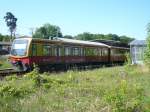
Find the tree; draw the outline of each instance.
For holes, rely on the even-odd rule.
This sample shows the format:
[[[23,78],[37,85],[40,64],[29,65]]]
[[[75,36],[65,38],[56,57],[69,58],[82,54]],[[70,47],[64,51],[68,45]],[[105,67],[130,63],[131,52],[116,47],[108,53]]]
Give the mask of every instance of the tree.
[[[0,41],[10,41],[10,36],[6,35],[4,35],[0,34]]]
[[[62,37],[62,34],[59,27],[54,25],[49,24],[45,24],[41,27],[36,29],[35,33],[33,34],[33,38],[40,38],[47,39],[55,37]]]
[[[74,37],[70,35],[66,35],[64,36],[63,37],[63,38],[72,39],[74,39]]]
[[[115,34],[105,34],[107,35],[101,34],[92,34],[87,32],[83,32],[85,33],[79,34],[76,36],[75,37],[76,39],[83,40],[109,40],[120,41],[122,43],[127,44],[133,40],[135,39],[130,37],[124,36],[119,36]]]
[[[11,39],[11,41],[13,36],[15,37],[15,33],[16,28],[17,24],[16,26],[17,19],[11,12],[7,12],[6,15],[7,16],[4,16],[5,21],[7,25],[9,28]],[[13,35],[13,34],[14,34],[14,35]]]
[[[123,43],[129,43],[135,39],[133,38],[132,38],[125,36],[120,36],[120,42]]]
[[[0,35],[0,41],[3,41],[4,36],[1,34]]]
[[[105,35],[103,34],[93,34],[93,39],[99,39],[97,40],[104,39],[105,39]]]
[[[145,62],[148,66],[150,69],[150,24],[149,22],[147,29],[147,36],[146,43],[147,43],[145,52],[144,56],[144,60]]]
[[[93,34],[90,34],[89,32],[85,32],[81,34],[78,34],[75,38],[79,40],[93,40]]]

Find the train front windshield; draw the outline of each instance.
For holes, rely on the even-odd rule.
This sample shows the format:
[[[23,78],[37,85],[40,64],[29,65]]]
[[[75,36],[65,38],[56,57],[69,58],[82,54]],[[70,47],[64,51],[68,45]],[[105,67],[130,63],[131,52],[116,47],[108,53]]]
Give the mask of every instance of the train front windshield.
[[[18,56],[25,56],[27,52],[27,50],[28,40],[21,39],[18,39],[14,40],[11,50],[11,55]]]

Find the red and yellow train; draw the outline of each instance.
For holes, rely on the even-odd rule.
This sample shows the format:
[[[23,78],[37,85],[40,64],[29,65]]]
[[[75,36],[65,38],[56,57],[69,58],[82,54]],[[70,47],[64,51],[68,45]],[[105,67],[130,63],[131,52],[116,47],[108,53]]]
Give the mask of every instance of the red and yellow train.
[[[34,64],[39,66],[40,67],[46,69],[54,66],[56,67],[61,65],[62,66],[67,67],[65,66],[75,65],[79,65],[98,64],[106,64],[119,63],[123,63],[126,59],[124,54],[130,50],[128,48],[124,48],[109,46],[105,44],[102,43],[85,41],[70,39],[58,38],[51,40],[46,39],[26,38],[18,38],[14,40],[12,45],[10,59],[12,64],[15,66],[19,67],[22,71],[30,70],[32,69]]]

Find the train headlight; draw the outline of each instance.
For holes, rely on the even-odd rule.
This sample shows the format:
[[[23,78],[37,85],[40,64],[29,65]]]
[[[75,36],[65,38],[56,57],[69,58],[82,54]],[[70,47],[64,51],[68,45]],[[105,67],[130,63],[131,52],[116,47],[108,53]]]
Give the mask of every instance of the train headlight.
[[[20,61],[20,59],[17,59],[17,61]]]

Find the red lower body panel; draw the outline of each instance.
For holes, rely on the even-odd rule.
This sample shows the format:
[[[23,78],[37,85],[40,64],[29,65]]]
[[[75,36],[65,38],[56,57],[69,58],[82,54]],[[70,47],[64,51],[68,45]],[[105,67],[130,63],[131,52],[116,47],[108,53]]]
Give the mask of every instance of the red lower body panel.
[[[10,59],[12,63],[19,62],[19,61],[23,63],[22,64],[26,65],[30,65],[37,64],[37,65],[44,64],[52,64],[63,63],[61,64],[65,63],[63,64],[67,63],[65,64],[69,63],[67,64],[80,63],[90,63],[95,62],[102,63],[100,62],[105,63],[109,63],[109,61],[112,62],[118,62],[125,61],[125,57],[123,56],[111,56],[109,60],[108,56],[98,56],[100,57],[94,56],[85,56],[87,57],[83,56],[58,56],[60,57],[54,56],[34,56],[30,57],[20,58],[10,57]]]
[[[33,63],[37,64],[48,63],[52,64],[59,63],[78,63],[93,62],[108,62],[108,57],[96,57],[96,56],[94,57],[90,56],[86,57],[82,56],[83,57],[79,56],[62,56],[58,57],[54,56],[34,56],[36,57],[31,57],[29,58],[29,62],[33,64]]]
[[[111,62],[122,62],[126,60],[126,57],[124,56],[111,56],[111,60],[110,58]]]

